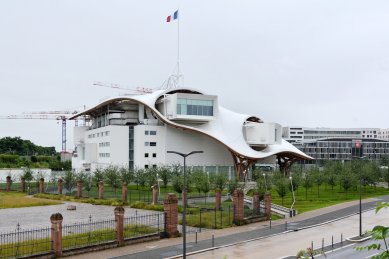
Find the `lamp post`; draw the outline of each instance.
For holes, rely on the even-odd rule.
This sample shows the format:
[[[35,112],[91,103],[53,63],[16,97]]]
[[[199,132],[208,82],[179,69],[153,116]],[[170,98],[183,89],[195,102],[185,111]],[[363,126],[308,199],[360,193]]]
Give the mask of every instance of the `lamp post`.
[[[292,176],[289,177],[290,180],[292,192],[293,199],[293,203],[292,203],[290,211],[291,215],[289,216],[291,216],[296,213],[293,213],[293,210],[295,202],[294,187],[293,188]]]
[[[203,151],[193,151],[186,154],[175,151],[167,151],[167,153],[173,153],[178,155],[184,158],[184,184],[183,188],[184,196],[184,200],[182,201],[183,205],[183,215],[182,219],[183,237],[183,258],[186,259],[186,217],[187,197],[187,186],[186,167],[186,157],[190,156],[191,155],[199,153],[203,153]]]
[[[361,238],[362,234],[362,190],[361,192],[362,184],[362,174],[360,169],[359,172],[359,235]],[[361,160],[365,158],[365,156],[360,156],[362,157],[357,156],[353,156],[353,158],[358,158],[356,159]]]

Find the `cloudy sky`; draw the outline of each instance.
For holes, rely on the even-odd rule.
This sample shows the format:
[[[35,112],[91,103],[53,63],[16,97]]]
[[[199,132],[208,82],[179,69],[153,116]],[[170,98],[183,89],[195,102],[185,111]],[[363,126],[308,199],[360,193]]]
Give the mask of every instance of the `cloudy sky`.
[[[386,115],[389,95],[389,1],[341,0],[302,0],[298,1],[191,0],[174,1],[170,0],[105,0],[57,0],[1,0],[0,5],[0,115],[20,114],[24,112],[78,109],[84,105],[90,107],[105,98],[115,96],[124,92],[92,85],[96,81],[115,83],[131,88],[139,87],[158,88],[175,69],[177,46],[177,23],[166,23],[166,17],[178,8],[180,12],[180,25],[181,67],[185,80],[185,86],[199,89],[210,94],[218,94],[220,105],[238,112],[256,115],[267,121],[279,122],[283,125],[297,125],[317,127],[374,127],[389,128],[389,122]],[[0,136],[20,136],[41,145],[54,146],[59,150],[61,145],[61,126],[56,121],[34,120],[0,120]],[[72,122],[68,122],[68,149],[72,148]]]

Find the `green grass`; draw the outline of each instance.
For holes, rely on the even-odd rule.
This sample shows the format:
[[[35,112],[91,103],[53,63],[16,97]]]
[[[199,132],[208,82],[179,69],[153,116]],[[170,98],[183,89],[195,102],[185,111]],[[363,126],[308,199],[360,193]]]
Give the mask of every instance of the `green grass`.
[[[15,257],[51,252],[51,242],[49,237],[21,242],[17,242],[0,245],[0,258],[11,258]],[[64,235],[62,240],[63,250],[79,247],[83,247],[96,244],[103,243],[115,240],[115,229],[106,229],[102,230],[97,230],[79,234]],[[126,225],[124,231],[124,238],[130,238],[150,234],[157,233],[157,228],[151,227],[144,225]]]
[[[335,186],[333,190],[328,186],[321,185],[319,189],[319,196],[317,186],[313,186],[312,188],[308,188],[307,197],[305,188],[299,187],[297,191],[295,191],[296,200],[295,207],[298,211],[298,213],[301,213],[318,209],[341,203],[350,201],[355,200],[359,200],[359,189],[352,188],[346,192],[341,188],[339,186]],[[367,198],[380,196],[389,194],[389,190],[385,188],[381,187],[375,187],[367,186],[362,188],[362,199]],[[288,192],[284,199],[283,205],[282,200],[274,189],[271,191],[272,197],[272,202],[287,207],[291,207],[293,199],[291,192]]]
[[[4,191],[0,191],[0,209],[11,208],[30,207],[34,206],[38,206],[53,205],[59,204],[62,202],[51,201],[44,199],[29,197],[26,194],[17,192],[9,191],[11,192]]]
[[[66,201],[79,202],[84,203],[88,203],[96,205],[120,206],[127,205],[129,204],[126,202],[122,202],[121,200],[117,199],[105,199],[85,198],[77,198],[70,196],[56,194],[52,194],[40,193],[39,194],[35,194],[34,197],[38,198],[55,200]]]

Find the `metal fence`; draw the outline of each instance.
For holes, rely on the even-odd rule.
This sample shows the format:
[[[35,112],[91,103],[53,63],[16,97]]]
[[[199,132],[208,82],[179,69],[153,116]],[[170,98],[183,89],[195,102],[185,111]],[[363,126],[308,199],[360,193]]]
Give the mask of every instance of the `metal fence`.
[[[79,223],[64,225],[62,227],[62,242],[63,250],[66,250],[94,245],[111,242],[115,240],[115,221],[114,219],[95,221],[93,221],[91,215],[87,222]]]
[[[138,215],[130,217],[124,217],[124,238],[126,239],[135,238],[141,236],[149,235],[154,234],[158,234],[162,231],[164,231],[164,213],[157,213],[153,214],[143,215]]]
[[[50,227],[45,228],[24,230],[20,228],[20,225],[18,224],[15,231],[6,233],[0,233],[0,258],[11,258],[28,257],[33,255],[46,254],[51,252],[52,242],[50,237],[51,229]]]

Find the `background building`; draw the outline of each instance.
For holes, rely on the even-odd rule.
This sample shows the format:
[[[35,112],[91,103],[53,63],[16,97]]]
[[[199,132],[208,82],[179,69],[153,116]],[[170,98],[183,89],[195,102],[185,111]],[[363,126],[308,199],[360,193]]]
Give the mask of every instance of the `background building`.
[[[335,160],[345,162],[350,161],[357,156],[363,156],[365,159],[378,161],[389,156],[389,130],[377,128],[313,128],[292,126],[294,127],[283,127],[283,138],[294,145],[303,152],[315,159],[310,161],[304,161],[301,163],[313,164],[320,164],[327,160]],[[356,154],[355,149],[355,144],[360,142],[360,153]]]

